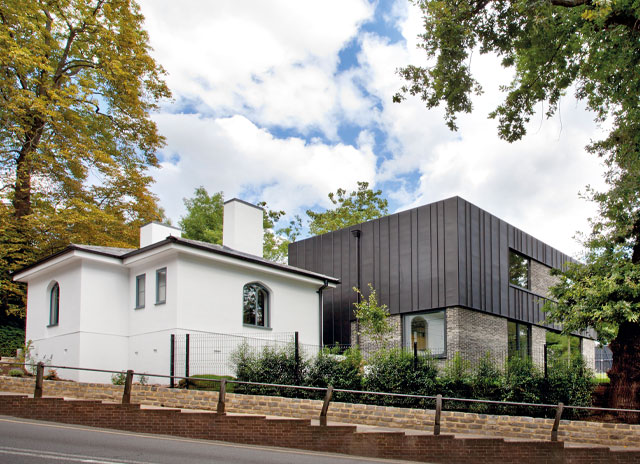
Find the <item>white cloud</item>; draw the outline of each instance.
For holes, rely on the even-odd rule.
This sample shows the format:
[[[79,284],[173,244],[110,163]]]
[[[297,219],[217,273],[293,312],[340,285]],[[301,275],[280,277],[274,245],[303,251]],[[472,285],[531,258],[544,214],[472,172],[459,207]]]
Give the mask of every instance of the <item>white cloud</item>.
[[[327,193],[340,187],[355,188],[358,180],[374,181],[376,160],[366,136],[362,137],[363,143],[359,149],[344,144],[328,145],[316,142],[308,142],[299,138],[277,139],[267,131],[258,127],[243,116],[215,119],[189,114],[164,114],[155,118],[161,131],[166,136],[171,152],[167,152],[168,157],[177,153],[180,159],[177,163],[163,162],[162,168],[152,173],[156,181],[155,190],[167,212],[168,216],[176,220],[184,213],[182,198],[192,196],[194,189],[202,184],[210,193],[223,190],[227,198],[244,194],[244,199],[251,201],[266,200],[272,209],[283,209],[291,214],[318,203],[328,207]]]

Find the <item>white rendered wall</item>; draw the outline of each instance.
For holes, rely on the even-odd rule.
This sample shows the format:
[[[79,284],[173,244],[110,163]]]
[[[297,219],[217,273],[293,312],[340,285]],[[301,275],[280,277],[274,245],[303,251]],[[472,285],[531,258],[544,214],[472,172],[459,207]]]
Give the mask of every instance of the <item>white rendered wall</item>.
[[[32,353],[38,361],[50,360],[50,364],[57,365],[78,366],[80,362],[80,339],[78,334],[80,329],[80,293],[82,278],[82,269],[80,261],[76,260],[67,264],[63,264],[56,268],[40,273],[29,280],[27,298],[26,341],[32,340]],[[57,326],[49,326],[50,292],[53,282],[58,282],[60,290],[59,297],[59,321]],[[77,372],[69,371],[58,371],[60,377],[77,380]]]
[[[233,199],[224,203],[223,238],[223,245],[238,251],[261,257],[263,256],[263,210],[257,206],[251,205],[237,199]]]
[[[182,237],[182,232],[181,230],[171,226],[154,222],[146,224],[140,228],[140,248],[165,240],[169,236]]]

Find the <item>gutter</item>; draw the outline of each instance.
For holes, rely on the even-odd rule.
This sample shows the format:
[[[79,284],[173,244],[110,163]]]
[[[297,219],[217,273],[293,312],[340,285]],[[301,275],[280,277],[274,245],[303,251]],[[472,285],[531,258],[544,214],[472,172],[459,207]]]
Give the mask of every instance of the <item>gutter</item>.
[[[323,347],[323,290],[329,287],[327,278],[325,279],[323,285],[319,288],[317,292],[319,296],[319,343],[320,347]]]

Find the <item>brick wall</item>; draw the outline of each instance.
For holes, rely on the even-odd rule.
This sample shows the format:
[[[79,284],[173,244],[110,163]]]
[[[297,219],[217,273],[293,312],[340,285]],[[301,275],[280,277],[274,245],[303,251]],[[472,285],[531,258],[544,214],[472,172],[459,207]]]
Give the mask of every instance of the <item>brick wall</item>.
[[[536,326],[531,326],[531,350],[532,359],[535,364],[542,369],[544,368],[544,346],[546,343],[546,329]]]
[[[507,437],[523,439],[548,440],[552,424],[552,419],[489,415],[446,411],[442,413],[442,433],[466,433],[483,435],[491,437]],[[333,402],[329,409],[329,421],[420,430],[432,430],[434,417],[433,410],[424,410]],[[318,400],[227,394],[227,411],[233,413],[256,414],[317,420],[323,403]],[[562,420],[559,435],[561,440],[582,443],[622,446],[637,446],[640,442],[640,425],[613,424]],[[134,385],[131,402],[147,405],[216,411],[218,393],[192,390],[172,389],[163,387]],[[120,402],[122,396],[123,386],[57,381],[44,381],[44,396],[51,396]],[[0,376],[0,390],[4,391],[29,394],[33,392],[34,380]]]
[[[476,362],[488,353],[501,362],[507,349],[507,319],[481,312],[458,307],[452,307],[446,309],[447,353],[447,358],[451,359],[458,351],[471,362]]]
[[[539,295],[549,298],[548,288],[556,284],[559,280],[558,278],[550,274],[551,268],[534,260],[531,260],[530,275],[530,290]]]
[[[14,396],[0,396],[0,413],[25,418],[124,430],[192,438],[227,441],[246,444],[285,447],[315,451],[334,452],[359,456],[440,463],[526,464],[531,463],[631,463],[640,460],[640,451],[612,451],[606,448],[565,447],[562,442],[507,441],[494,438],[455,438],[450,435],[413,434],[409,435],[402,432],[357,432],[353,426],[312,426],[307,419],[267,419],[263,416],[222,415],[205,412],[198,414],[169,410],[141,409],[139,405],[105,404],[94,401],[67,401],[57,398],[22,398]]]
[[[366,356],[372,354],[381,348],[376,341],[374,341],[370,336],[361,335],[358,344],[357,329],[356,321],[351,321],[351,345],[354,346],[358,345],[362,353]],[[392,327],[391,333],[387,340],[387,347],[402,347],[402,319],[400,315],[390,315],[388,319]]]

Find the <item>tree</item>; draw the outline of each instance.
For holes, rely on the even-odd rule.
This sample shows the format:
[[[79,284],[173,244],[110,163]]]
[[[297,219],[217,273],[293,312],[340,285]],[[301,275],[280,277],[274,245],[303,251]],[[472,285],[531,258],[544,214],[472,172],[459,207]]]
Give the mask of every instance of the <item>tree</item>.
[[[98,245],[131,246],[137,244],[137,228],[141,223],[159,218],[156,199],[149,190],[152,179],[146,172],[147,168],[157,165],[156,152],[164,143],[149,115],[157,106],[159,100],[171,96],[162,78],[165,71],[149,56],[148,39],[138,5],[133,0],[5,0],[0,6],[0,160],[2,228],[11,232],[0,244],[7,253],[1,263],[2,305],[5,312],[24,310],[24,289],[15,288],[6,275],[12,271],[73,241]]]
[[[374,191],[370,189],[368,182],[358,182],[358,189],[349,193],[344,189],[340,188],[334,193],[332,192],[328,194],[329,200],[337,207],[318,213],[308,209],[306,212],[310,219],[309,224],[309,230],[311,234],[318,235],[336,230],[360,223],[386,215],[388,212],[388,201],[382,197],[382,191],[378,190]]]
[[[286,263],[288,254],[288,245],[296,240],[300,236],[302,228],[302,219],[297,215],[291,220],[287,226],[275,229],[275,225],[286,215],[285,211],[274,211],[269,209],[267,203],[263,201],[257,204],[263,209],[263,227],[264,231],[263,244],[263,258],[282,263]]]
[[[354,315],[358,323],[358,335],[363,335],[371,338],[377,349],[382,349],[386,347],[394,327],[389,320],[389,312],[386,305],[379,305],[376,291],[371,283],[368,283],[369,295],[365,298],[360,289],[353,287],[353,289],[360,297],[358,302],[354,303],[355,310]]]
[[[564,333],[594,327],[602,341],[610,341],[615,360],[610,374],[612,388],[611,405],[640,407],[640,269],[640,106],[637,101],[640,90],[640,9],[635,1],[551,0],[540,2],[525,0],[508,1],[500,0],[419,0],[418,4],[424,15],[425,29],[421,45],[432,67],[410,65],[398,71],[407,82],[393,98],[398,102],[404,100],[408,94],[420,97],[429,109],[445,103],[447,125],[455,131],[457,112],[472,112],[471,94],[481,92],[480,86],[471,74],[470,55],[476,48],[482,53],[495,53],[501,57],[503,66],[514,70],[514,79],[505,88],[506,98],[489,116],[499,120],[499,137],[511,142],[521,139],[526,132],[526,126],[538,104],[547,103],[546,117],[555,115],[561,98],[572,85],[577,98],[584,101],[599,123],[606,121],[612,127],[605,139],[591,143],[586,149],[601,157],[608,169],[604,175],[610,189],[605,192],[589,191],[589,197],[599,204],[599,217],[593,220],[591,233],[584,243],[587,250],[583,265],[571,265],[561,277],[561,283],[551,291],[558,304],[547,308],[549,320],[563,323]]]
[[[194,197],[189,199],[183,199],[187,214],[180,218],[179,225],[183,232],[185,238],[222,245],[223,216],[224,206],[223,192],[219,192],[209,195],[204,187],[201,186],[195,189]]]

